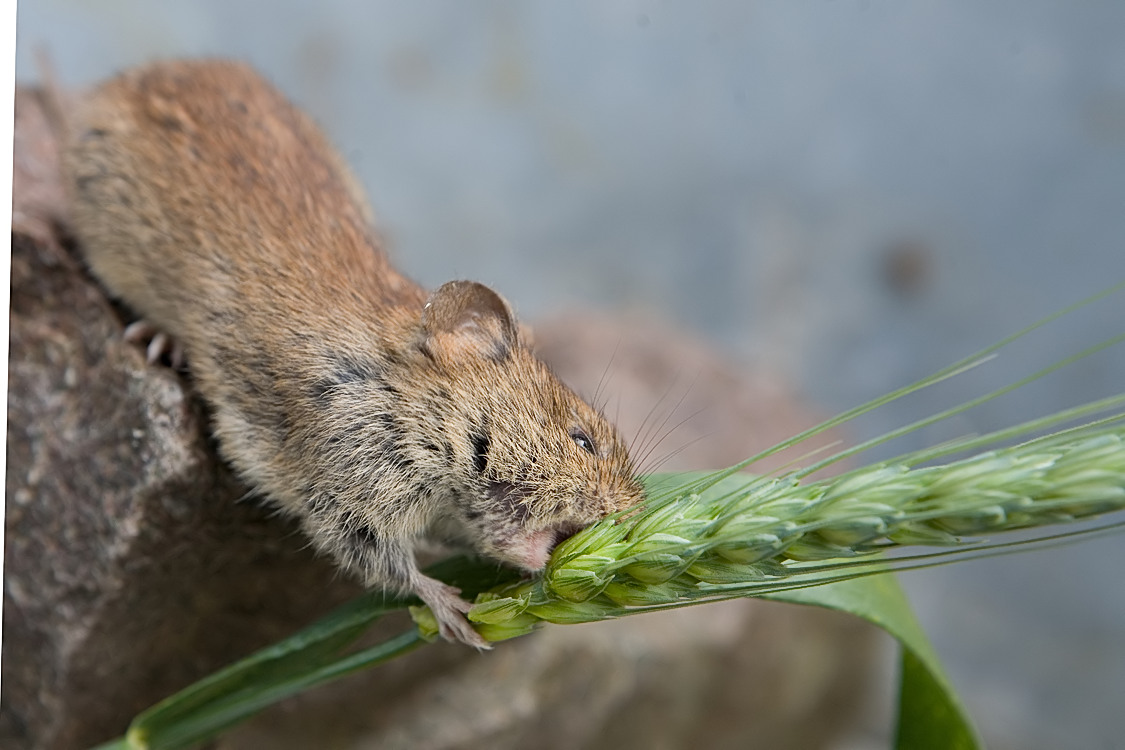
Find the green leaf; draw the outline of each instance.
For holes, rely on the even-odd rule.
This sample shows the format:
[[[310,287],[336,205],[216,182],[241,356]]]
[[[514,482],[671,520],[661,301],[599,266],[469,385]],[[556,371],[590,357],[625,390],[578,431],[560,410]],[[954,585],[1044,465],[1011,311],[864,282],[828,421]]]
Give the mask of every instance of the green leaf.
[[[412,599],[392,598],[375,591],[342,606],[314,624],[215,673],[173,695],[135,717],[123,741],[119,739],[106,747],[160,750],[191,747],[209,739],[280,700],[358,670],[406,653],[423,642],[416,627],[377,646],[347,654],[346,649],[383,614],[405,608]],[[462,588],[469,597],[519,576],[492,563],[456,558],[431,567],[427,572]]]
[[[319,666],[307,665],[305,671],[295,671],[279,679],[250,683],[245,689],[225,694],[206,704],[192,706],[189,712],[177,705],[175,696],[140,714],[131,725],[126,735],[129,748],[160,750],[192,747],[215,736],[278,701],[359,670],[403,654],[424,643],[415,627],[381,644]]]
[[[896,749],[905,750],[978,750],[982,745],[965,710],[953,689],[895,577],[890,573],[770,594],[761,598],[822,607],[850,613],[869,621],[895,637],[901,644],[901,675]]]

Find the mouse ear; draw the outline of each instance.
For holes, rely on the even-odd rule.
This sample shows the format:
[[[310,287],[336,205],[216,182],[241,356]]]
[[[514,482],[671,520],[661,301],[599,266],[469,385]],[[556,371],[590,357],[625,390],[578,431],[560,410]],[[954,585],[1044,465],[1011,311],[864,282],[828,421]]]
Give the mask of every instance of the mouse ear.
[[[424,306],[421,318],[422,334],[421,346],[435,353],[440,350],[447,356],[458,357],[468,353],[503,361],[519,340],[518,327],[510,308],[500,295],[484,285],[469,281],[453,281],[445,284],[432,294]]]

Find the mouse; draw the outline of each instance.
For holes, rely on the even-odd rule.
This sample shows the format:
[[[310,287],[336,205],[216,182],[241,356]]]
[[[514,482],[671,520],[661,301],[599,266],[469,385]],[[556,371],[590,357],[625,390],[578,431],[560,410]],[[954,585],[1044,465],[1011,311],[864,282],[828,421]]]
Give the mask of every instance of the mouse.
[[[555,545],[589,524],[640,503],[644,494],[622,435],[602,413],[560,381],[537,356],[507,300],[485,284],[457,279],[429,292],[391,266],[360,184],[315,122],[249,65],[228,59],[161,60],[128,69],[66,103],[62,168],[69,201],[69,222],[93,276],[142,321],[130,329],[155,333],[148,359],[157,359],[171,340],[205,406],[220,454],[255,493],[298,521],[313,545],[369,588],[415,596],[431,608],[444,639],[488,648],[465,616],[471,606],[458,589],[422,573],[415,552],[432,540],[452,543],[531,574],[544,568]]]

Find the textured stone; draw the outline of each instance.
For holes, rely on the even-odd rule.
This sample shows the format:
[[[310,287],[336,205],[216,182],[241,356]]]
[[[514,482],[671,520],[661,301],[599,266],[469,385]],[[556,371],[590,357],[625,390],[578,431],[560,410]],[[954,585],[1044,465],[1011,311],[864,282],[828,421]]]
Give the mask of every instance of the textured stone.
[[[33,92],[17,93],[7,448],[3,692],[0,702],[0,747],[77,749],[120,734],[133,714],[231,660],[292,632],[359,590],[310,552],[295,526],[254,502],[215,454],[202,404],[191,394],[190,377],[144,363],[142,353],[120,340],[125,317],[84,271],[65,229],[65,202],[58,184],[56,149]],[[441,643],[279,705],[218,741],[221,748],[382,747],[813,747],[848,724],[868,680],[868,629],[852,619],[817,610],[743,601],[584,626],[550,628],[483,654]],[[681,411],[711,406],[654,449],[654,457],[710,432],[672,459],[680,466],[719,466],[749,454],[810,421],[782,389],[764,377],[746,378],[703,347],[654,328],[572,319],[537,331],[543,353],[579,388],[594,388],[612,356],[612,387],[640,405],[620,410],[628,434],[654,403],[674,370],[699,371]],[[408,626],[401,616],[381,624],[383,634]],[[659,435],[680,419],[676,417],[656,429]]]

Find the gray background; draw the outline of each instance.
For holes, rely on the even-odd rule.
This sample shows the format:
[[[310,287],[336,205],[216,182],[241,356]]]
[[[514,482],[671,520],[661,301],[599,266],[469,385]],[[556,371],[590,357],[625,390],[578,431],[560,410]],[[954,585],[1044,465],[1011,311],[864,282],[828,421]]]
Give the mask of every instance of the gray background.
[[[467,276],[495,285],[530,319],[577,307],[650,315],[708,338],[741,363],[770,366],[824,411],[839,411],[911,381],[1125,277],[1125,3],[1059,0],[910,2],[865,0],[741,2],[325,2],[21,0],[18,10],[17,76],[33,80],[32,46],[46,44],[66,85],[84,84],[151,57],[216,54],[251,60],[323,124],[365,183],[400,266],[426,284]],[[1121,747],[1125,739],[1125,541],[1119,536],[1065,548],[904,576],[921,617],[992,748]],[[1024,339],[987,366],[856,423],[852,433],[868,437],[996,387],[1120,332],[1125,302],[1120,294]],[[1002,426],[1120,391],[1125,354],[1119,346],[1017,394],[894,446],[900,450]],[[851,744],[880,742],[874,734]]]

